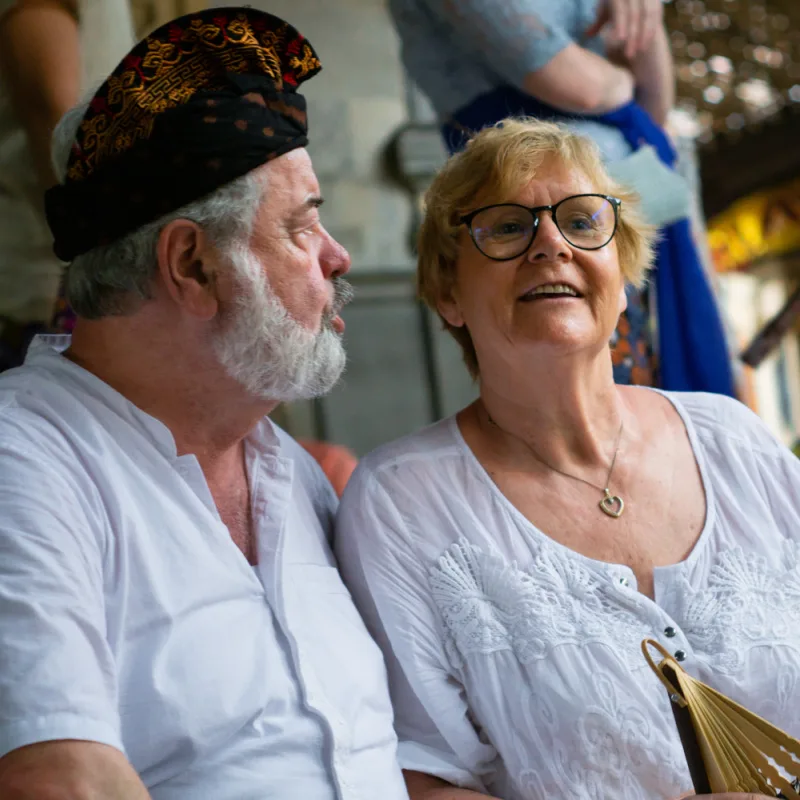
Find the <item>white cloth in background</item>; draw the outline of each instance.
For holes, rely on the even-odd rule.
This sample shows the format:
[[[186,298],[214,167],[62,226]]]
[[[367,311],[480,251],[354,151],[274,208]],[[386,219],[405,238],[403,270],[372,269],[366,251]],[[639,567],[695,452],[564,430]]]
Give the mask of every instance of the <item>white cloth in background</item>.
[[[408,800],[399,768],[384,664],[335,568],[329,541],[337,500],[316,461],[266,418],[245,442],[260,565],[253,571],[221,520],[195,456],[178,456],[169,429],[40,340],[35,340],[25,365],[0,377],[0,755],[28,744],[55,739],[89,739],[122,749],[156,800]]]
[[[0,316],[8,316],[20,322],[48,322],[52,316],[63,265],[52,253],[52,238],[42,212],[42,192],[24,129],[11,104],[10,98],[0,75]],[[78,0],[80,18],[81,76],[82,93],[100,84],[133,45],[134,37],[130,13],[127,0]],[[16,4],[17,0],[0,0],[0,19]]]
[[[505,499],[467,446],[453,417],[383,448],[362,460],[342,499],[335,534],[335,551],[345,580],[387,659],[403,768],[419,770],[506,800],[548,800],[571,797],[592,800],[667,800],[692,788],[666,692],[642,657],[640,642],[653,637],[674,653],[683,650],[685,669],[797,737],[800,727],[800,461],[774,439],[759,418],[738,402],[710,394],[666,394],[684,420],[703,480],[708,508],[704,529],[692,553],[681,563],[655,569],[655,602],[638,591],[630,568],[587,558],[559,544],[535,528]]]

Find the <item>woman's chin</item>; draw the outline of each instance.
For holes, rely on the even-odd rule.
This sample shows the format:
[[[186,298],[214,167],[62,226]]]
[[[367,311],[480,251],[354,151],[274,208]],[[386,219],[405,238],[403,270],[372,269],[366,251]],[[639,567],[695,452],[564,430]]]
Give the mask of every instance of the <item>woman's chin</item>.
[[[594,328],[589,329],[581,325],[562,325],[533,326],[525,332],[524,337],[529,344],[541,348],[553,349],[560,352],[581,351],[596,345],[603,339],[603,333]]]

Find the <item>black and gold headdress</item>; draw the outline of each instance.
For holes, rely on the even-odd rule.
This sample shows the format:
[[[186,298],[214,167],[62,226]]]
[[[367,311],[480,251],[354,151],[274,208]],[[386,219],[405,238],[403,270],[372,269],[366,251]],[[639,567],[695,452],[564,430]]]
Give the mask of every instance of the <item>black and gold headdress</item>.
[[[79,128],[68,164],[66,182],[46,192],[46,210],[58,257],[67,262],[101,244],[107,244],[169,212],[198,199],[277,156],[308,144],[306,102],[295,89],[322,69],[314,49],[295,28],[275,16],[247,8],[222,8],[191,14],[164,25],[134,47],[95,94]]]

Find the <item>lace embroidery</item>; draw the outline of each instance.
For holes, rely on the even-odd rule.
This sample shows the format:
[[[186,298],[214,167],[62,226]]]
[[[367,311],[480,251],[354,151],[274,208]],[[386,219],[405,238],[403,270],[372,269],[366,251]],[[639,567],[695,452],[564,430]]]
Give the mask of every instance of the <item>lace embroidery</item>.
[[[689,789],[686,765],[663,688],[641,666],[640,641],[662,623],[653,616],[654,608],[645,598],[619,592],[605,576],[589,569],[584,562],[545,544],[524,570],[489,545],[484,550],[463,538],[448,547],[430,572],[431,593],[444,621],[446,655],[467,691],[473,711],[479,711],[478,723],[497,749],[518,800],[541,800],[555,793],[601,800],[611,797],[644,800],[657,796],[677,796]],[[796,736],[796,701],[800,680],[800,544],[788,543],[774,560],[757,556],[737,547],[718,554],[701,591],[693,591],[687,580],[675,594],[673,616],[691,645],[703,678]],[[556,648],[560,645],[602,644],[608,649],[583,658]],[[474,660],[500,651],[512,652],[516,659]],[[493,717],[490,708],[506,708],[501,721]],[[475,669],[462,670],[471,657]]]
[[[555,797],[579,797],[588,800],[608,800],[612,798],[639,800],[681,796],[691,787],[683,752],[675,728],[663,722],[672,718],[666,695],[650,683],[650,676],[643,673],[631,680],[620,679],[621,674],[590,669],[581,677],[580,702],[564,704],[562,693],[549,691],[552,684],[549,664],[529,671],[529,680],[517,683],[514,689],[515,705],[523,710],[522,715],[507,717],[490,734],[513,781],[514,791],[502,795],[521,800],[544,800]],[[642,698],[649,695],[654,692],[655,708]]]
[[[776,570],[765,558],[745,552],[741,547],[734,547],[720,554],[710,573],[707,585],[700,592],[693,592],[688,583],[684,584],[682,617],[685,633],[696,649],[713,656],[714,670],[733,676],[744,668],[749,651],[756,646],[787,646],[800,654],[800,543],[785,542],[781,562],[786,568],[782,571]]]
[[[511,650],[523,665],[547,657],[554,646],[565,644],[584,645],[591,642],[610,643],[609,630],[613,630],[615,652],[624,660],[627,670],[638,671],[644,663],[638,646],[650,630],[637,615],[606,595],[606,584],[576,560],[560,557],[543,548],[526,571],[461,539],[447,549],[430,575],[432,593],[446,626],[446,652],[455,669],[462,668],[465,656]]]

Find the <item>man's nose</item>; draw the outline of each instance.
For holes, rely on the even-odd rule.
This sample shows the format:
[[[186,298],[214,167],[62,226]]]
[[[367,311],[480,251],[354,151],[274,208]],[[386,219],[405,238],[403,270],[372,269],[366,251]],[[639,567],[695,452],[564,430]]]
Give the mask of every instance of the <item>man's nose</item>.
[[[351,262],[351,258],[347,250],[325,230],[325,239],[320,254],[320,263],[326,278],[336,278],[344,275],[350,270]]]

